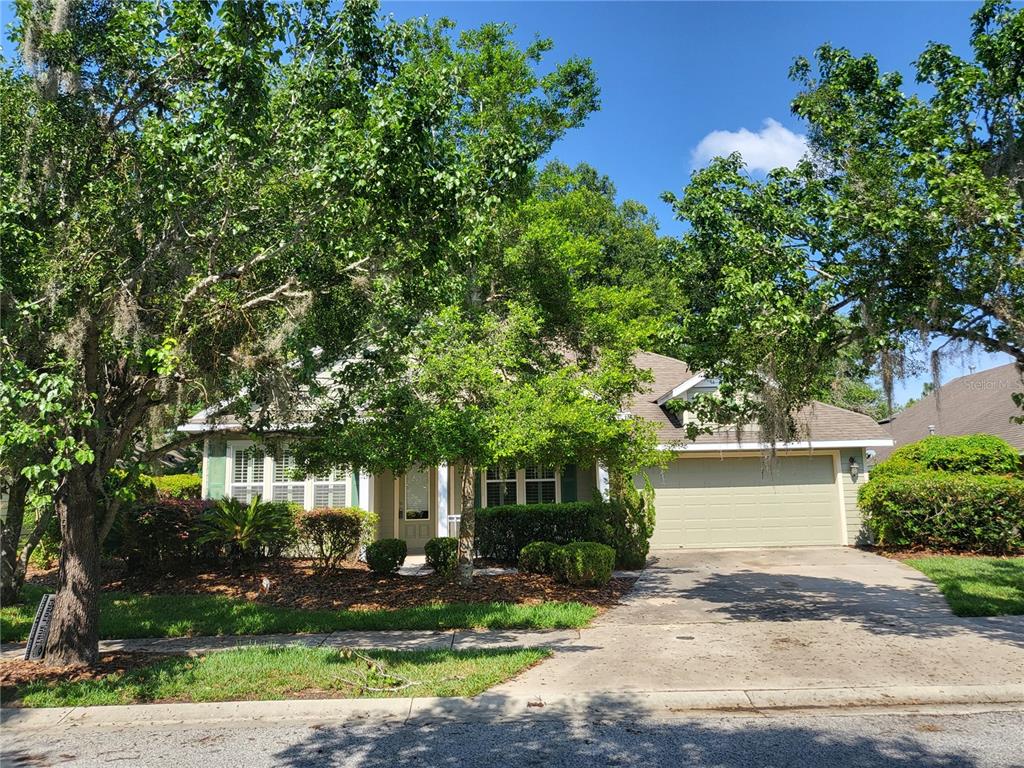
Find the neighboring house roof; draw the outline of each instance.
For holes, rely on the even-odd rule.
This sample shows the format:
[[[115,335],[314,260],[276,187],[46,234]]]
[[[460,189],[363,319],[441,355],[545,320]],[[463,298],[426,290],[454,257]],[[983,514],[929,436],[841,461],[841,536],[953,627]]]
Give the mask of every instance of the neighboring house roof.
[[[664,446],[687,450],[720,450],[759,449],[763,447],[756,427],[751,427],[739,432],[734,428],[699,435],[692,441],[687,436],[686,429],[679,414],[668,409],[666,395],[688,389],[684,386],[699,375],[683,362],[667,356],[647,352],[636,355],[635,362],[637,366],[651,371],[655,379],[630,404],[628,410],[633,415],[647,419],[656,425],[659,442]],[[802,439],[782,447],[879,447],[891,445],[891,438],[884,429],[868,416],[816,401],[798,411],[795,417]]]
[[[894,416],[883,425],[895,440],[895,447],[918,441],[930,434],[930,427],[934,427],[934,434],[942,435],[991,434],[1002,438],[1024,454],[1024,425],[1011,422],[1011,417],[1022,414],[1011,399],[1012,393],[1024,391],[1024,385],[1014,363],[1005,365],[954,379]],[[889,455],[894,448],[877,451],[879,461]]]

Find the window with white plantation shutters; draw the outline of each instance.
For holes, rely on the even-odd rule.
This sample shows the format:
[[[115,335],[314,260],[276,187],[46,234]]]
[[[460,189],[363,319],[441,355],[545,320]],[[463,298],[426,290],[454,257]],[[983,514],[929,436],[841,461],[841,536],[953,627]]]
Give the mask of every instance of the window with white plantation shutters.
[[[332,507],[338,508],[347,506],[347,475],[344,469],[337,468],[328,473],[315,476],[313,486],[313,506],[317,508]]]
[[[517,503],[516,490],[516,469],[508,469],[491,467],[486,470],[486,506],[490,507]]]
[[[297,478],[295,472],[297,465],[293,454],[287,449],[283,449],[280,454],[274,457],[274,473],[272,485],[272,500],[276,502],[291,502],[305,506],[305,478]]]
[[[525,469],[525,504],[556,503],[556,490],[557,480],[555,470],[535,465],[528,465]]]
[[[264,459],[263,452],[255,447],[242,448],[238,447],[233,449],[233,464],[231,488],[231,497],[242,501],[246,503],[263,494],[264,468]]]

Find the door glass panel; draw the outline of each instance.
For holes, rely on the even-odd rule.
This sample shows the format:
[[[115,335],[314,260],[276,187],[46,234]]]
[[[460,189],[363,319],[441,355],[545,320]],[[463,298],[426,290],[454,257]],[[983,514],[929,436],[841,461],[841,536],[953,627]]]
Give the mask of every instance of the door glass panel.
[[[429,474],[427,470],[420,469],[411,471],[405,476],[405,490],[403,511],[405,520],[425,520],[429,518]]]

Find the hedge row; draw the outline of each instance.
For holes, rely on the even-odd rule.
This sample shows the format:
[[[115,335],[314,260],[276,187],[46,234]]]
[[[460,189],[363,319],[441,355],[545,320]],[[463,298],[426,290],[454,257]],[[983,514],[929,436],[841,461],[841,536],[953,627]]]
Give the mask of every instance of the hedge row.
[[[317,560],[322,570],[330,570],[372,538],[377,523],[377,516],[356,508],[304,510],[295,505],[278,502],[270,502],[248,505],[229,500],[219,501],[163,498],[154,501],[137,504],[125,511],[116,530],[112,532],[110,553],[124,557],[130,567],[145,570],[175,570],[199,562],[219,562],[241,547],[252,557],[273,556],[296,547]]]
[[[1020,551],[1024,546],[1024,480],[1004,476],[967,474],[927,470],[913,474],[874,475],[859,493],[859,503],[876,543],[887,548],[923,547],[1002,554]]]
[[[872,470],[872,477],[913,474],[925,470],[932,470],[980,475],[999,475],[1017,473],[1021,467],[1021,460],[1015,448],[999,437],[985,434],[975,434],[962,436],[944,436],[934,435],[901,447],[893,452],[890,457]]]
[[[522,548],[534,541],[545,541],[560,545],[578,542],[597,542],[614,548],[618,566],[631,569],[642,567],[649,549],[649,540],[653,527],[653,521],[643,507],[618,503],[598,502],[575,502],[556,504],[510,505],[481,509],[476,512],[475,537],[477,551],[480,556],[502,562],[516,563]]]
[[[144,480],[151,484],[158,498],[187,499],[197,500],[201,497],[202,479],[200,475],[191,473],[174,474],[151,476],[144,476]]]

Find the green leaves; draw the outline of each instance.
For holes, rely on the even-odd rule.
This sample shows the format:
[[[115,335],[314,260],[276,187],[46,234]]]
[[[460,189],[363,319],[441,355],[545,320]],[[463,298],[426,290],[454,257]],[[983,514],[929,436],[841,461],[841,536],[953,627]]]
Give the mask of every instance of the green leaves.
[[[790,74],[803,88],[791,107],[808,122],[809,158],[794,169],[779,169],[759,181],[745,175],[740,157],[720,158],[695,174],[682,197],[665,196],[688,226],[675,261],[682,313],[678,339],[683,359],[723,380],[723,392],[752,394],[750,398],[723,397],[707,415],[719,421],[757,421],[769,443],[787,439],[795,428],[789,413],[829,387],[848,347],[881,361],[882,377],[888,389],[907,348],[955,343],[1008,354],[1024,365],[1024,192],[1019,137],[1024,134],[1021,88],[1024,13],[1004,3],[988,2],[974,15],[975,62],[963,61],[946,45],[930,45],[917,62],[919,80],[934,89],[927,99],[905,95],[899,74],[881,72],[876,58],[825,45],[810,59],[797,59]]]

